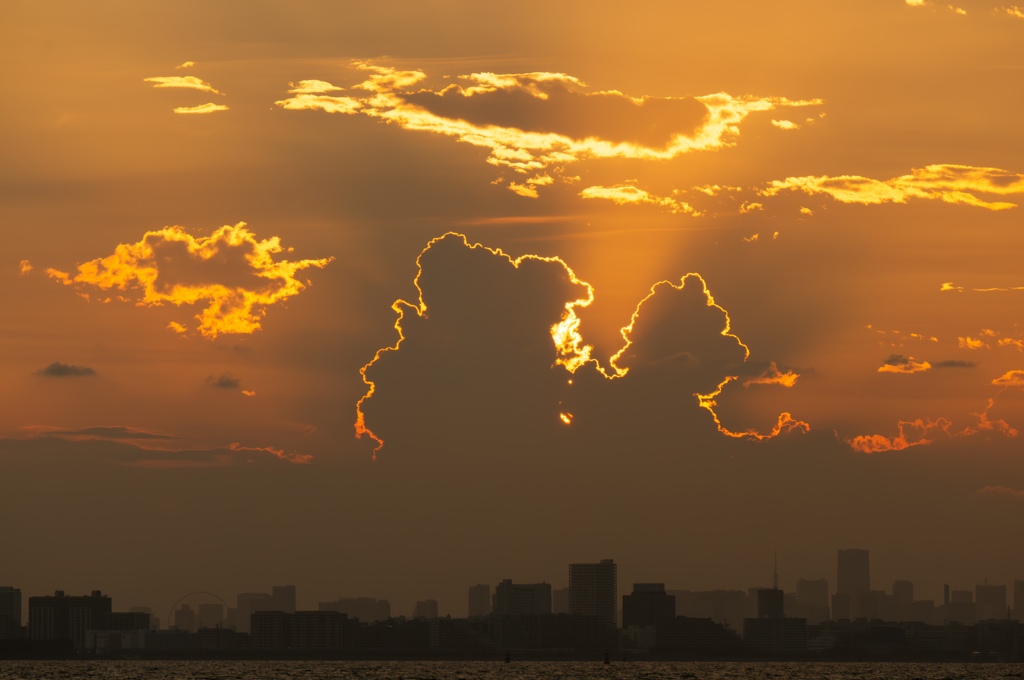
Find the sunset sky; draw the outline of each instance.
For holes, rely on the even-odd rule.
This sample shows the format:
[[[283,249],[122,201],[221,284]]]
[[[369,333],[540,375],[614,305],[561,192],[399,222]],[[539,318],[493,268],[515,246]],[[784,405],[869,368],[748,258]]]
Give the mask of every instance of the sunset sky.
[[[442,614],[466,615],[466,587],[508,579],[566,586],[568,563],[613,558],[620,564],[620,594],[635,580],[681,589],[742,588],[769,584],[774,549],[785,590],[802,577],[834,580],[837,548],[871,549],[873,589],[910,578],[920,599],[940,598],[943,582],[959,588],[1024,579],[1024,225],[1024,7],[979,0],[583,3],[381,2],[16,2],[0,25],[6,103],[0,112],[2,234],[0,317],[0,533],[4,544],[0,583],[31,593],[106,591],[117,609],[149,604],[160,614],[181,594],[204,589],[226,597],[294,582],[304,609],[342,595],[387,598],[394,613],[410,615],[416,599],[437,598]]]

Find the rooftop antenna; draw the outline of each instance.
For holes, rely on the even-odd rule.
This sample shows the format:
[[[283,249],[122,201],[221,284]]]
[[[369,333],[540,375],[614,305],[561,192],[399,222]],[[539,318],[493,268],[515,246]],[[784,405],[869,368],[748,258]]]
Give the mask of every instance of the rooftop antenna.
[[[775,550],[774,571],[773,582],[773,589],[778,590],[778,582],[777,559],[777,547]]]

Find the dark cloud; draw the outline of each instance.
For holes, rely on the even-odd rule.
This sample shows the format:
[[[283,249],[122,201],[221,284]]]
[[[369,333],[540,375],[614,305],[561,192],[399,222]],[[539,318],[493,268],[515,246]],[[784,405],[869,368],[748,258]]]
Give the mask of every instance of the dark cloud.
[[[884,360],[883,365],[894,366],[906,366],[910,364],[910,360],[902,355],[898,354],[891,354],[888,358]]]
[[[933,368],[973,368],[977,366],[977,362],[958,360],[948,360],[934,363]]]
[[[208,386],[227,389],[238,389],[240,386],[241,379],[235,378],[230,374],[223,374],[217,378],[211,375],[205,379]]]
[[[678,135],[693,137],[703,126],[710,114],[708,106],[694,97],[672,98],[645,97],[637,99],[615,92],[582,93],[576,89],[579,85],[574,79],[558,74],[519,74],[498,77],[502,86],[491,89],[492,84],[467,88],[453,85],[439,92],[427,90],[402,95],[403,99],[436,115],[452,120],[461,120],[478,127],[497,126],[531,132],[558,134],[576,140],[592,138],[617,143],[633,144],[653,149],[665,149]]]
[[[88,367],[67,364],[57,361],[42,369],[35,371],[34,374],[43,376],[56,377],[67,377],[90,376],[97,374],[92,368]]]
[[[728,313],[713,300],[700,276],[687,274],[678,285],[660,282],[639,306],[626,336],[630,344],[613,360],[585,361],[571,373],[555,344],[552,330],[572,314],[567,310],[590,296],[587,285],[574,280],[571,270],[560,260],[524,257],[515,262],[502,253],[467,244],[462,236],[448,235],[432,242],[419,258],[421,301],[396,303],[403,338],[398,349],[383,350],[365,371],[374,391],[361,405],[366,427],[384,442],[383,455],[441,460],[508,457],[512,460],[599,456],[615,451],[644,451],[644,455],[667,455],[683,442],[727,447],[710,408],[702,407],[699,395],[710,395],[743,372],[747,349],[729,330]],[[731,436],[747,437],[745,430]]]
[[[45,435],[72,438],[91,438],[111,440],[169,440],[180,439],[180,437],[164,433],[144,430],[125,426],[94,426],[77,429],[59,428],[40,428],[40,432]]]

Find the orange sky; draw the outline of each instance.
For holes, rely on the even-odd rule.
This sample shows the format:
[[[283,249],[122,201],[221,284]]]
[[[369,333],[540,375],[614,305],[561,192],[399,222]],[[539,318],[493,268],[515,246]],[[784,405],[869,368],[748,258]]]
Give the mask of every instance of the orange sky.
[[[454,615],[464,613],[464,587],[507,577],[565,585],[565,563],[613,556],[627,579],[664,581],[677,588],[744,588],[766,582],[769,552],[777,546],[784,581],[833,576],[835,548],[871,548],[879,587],[909,577],[931,598],[942,583],[1010,582],[1024,553],[1007,542],[1021,526],[1024,333],[1023,212],[1024,7],[983,2],[735,2],[519,3],[515,10],[473,2],[327,3],[13,3],[0,29],[4,64],[0,188],[5,244],[1,261],[0,476],[24,481],[0,503],[0,527],[23,557],[1,579],[33,592],[112,590],[120,605],[169,603],[182,591],[243,592],[298,581],[301,598],[367,595],[391,598],[399,614],[429,596]],[[112,539],[85,540],[83,530],[118,525],[140,536],[132,551]]]

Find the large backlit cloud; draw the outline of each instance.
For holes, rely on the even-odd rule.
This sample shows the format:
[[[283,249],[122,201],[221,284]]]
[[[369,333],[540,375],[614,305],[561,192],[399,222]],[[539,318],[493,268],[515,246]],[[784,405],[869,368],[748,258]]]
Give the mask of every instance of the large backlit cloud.
[[[259,329],[267,308],[301,292],[307,286],[295,277],[302,269],[325,266],[334,258],[275,261],[273,256],[283,250],[278,236],[259,241],[243,222],[233,226],[224,226],[205,239],[193,237],[177,226],[149,232],[136,244],[119,244],[112,255],[80,264],[76,276],[50,268],[47,273],[64,284],[84,288],[91,286],[104,290],[140,290],[143,296],[135,302],[139,306],[151,306],[169,303],[176,305],[205,303],[206,307],[196,316],[199,333],[208,338],[233,333],[251,333]]]
[[[995,210],[1014,208],[1017,204],[1005,202],[987,202],[975,194],[993,194],[1003,196],[1024,193],[1024,175],[999,169],[946,164],[929,166],[912,170],[911,174],[883,181],[852,175],[790,177],[784,180],[776,180],[759,193],[766,196],[774,196],[784,191],[799,190],[809,194],[826,194],[841,202],[867,204],[906,203],[909,198],[935,199],[950,203],[970,205]]]
[[[630,324],[621,330],[625,345],[602,368],[583,338],[577,311],[593,302],[595,292],[561,260],[528,255],[516,259],[479,245],[470,246],[461,235],[450,234],[430,242],[418,259],[418,302],[396,301],[398,343],[383,349],[361,370],[369,390],[357,405],[356,435],[374,439],[376,453],[386,441],[399,453],[421,453],[429,447],[439,456],[468,448],[494,451],[522,438],[544,440],[568,435],[582,438],[614,436],[603,429],[632,413],[616,433],[642,427],[648,437],[671,440],[695,429],[709,436],[719,432],[735,439],[762,440],[795,429],[806,432],[809,427],[784,413],[768,434],[728,430],[718,419],[713,406],[724,385],[746,373],[747,348],[731,331],[727,312],[715,302],[700,275],[687,274],[678,285],[661,281],[637,307]],[[751,382],[792,386],[798,376],[772,364]]]
[[[820,100],[792,101],[782,97],[734,97],[723,92],[699,97],[632,97],[616,91],[588,91],[586,85],[569,74],[540,72],[513,74],[477,73],[457,77],[461,81],[439,90],[411,88],[428,77],[420,70],[404,71],[355,61],[353,66],[373,74],[352,88],[369,94],[346,97],[322,96],[320,88],[293,87],[294,96],[275,103],[285,109],[320,109],[334,113],[359,113],[387,121],[403,128],[446,135],[489,150],[488,163],[527,174],[588,158],[670,159],[690,151],[715,149],[733,144],[743,120],[748,114],[783,107],[818,105]]]

